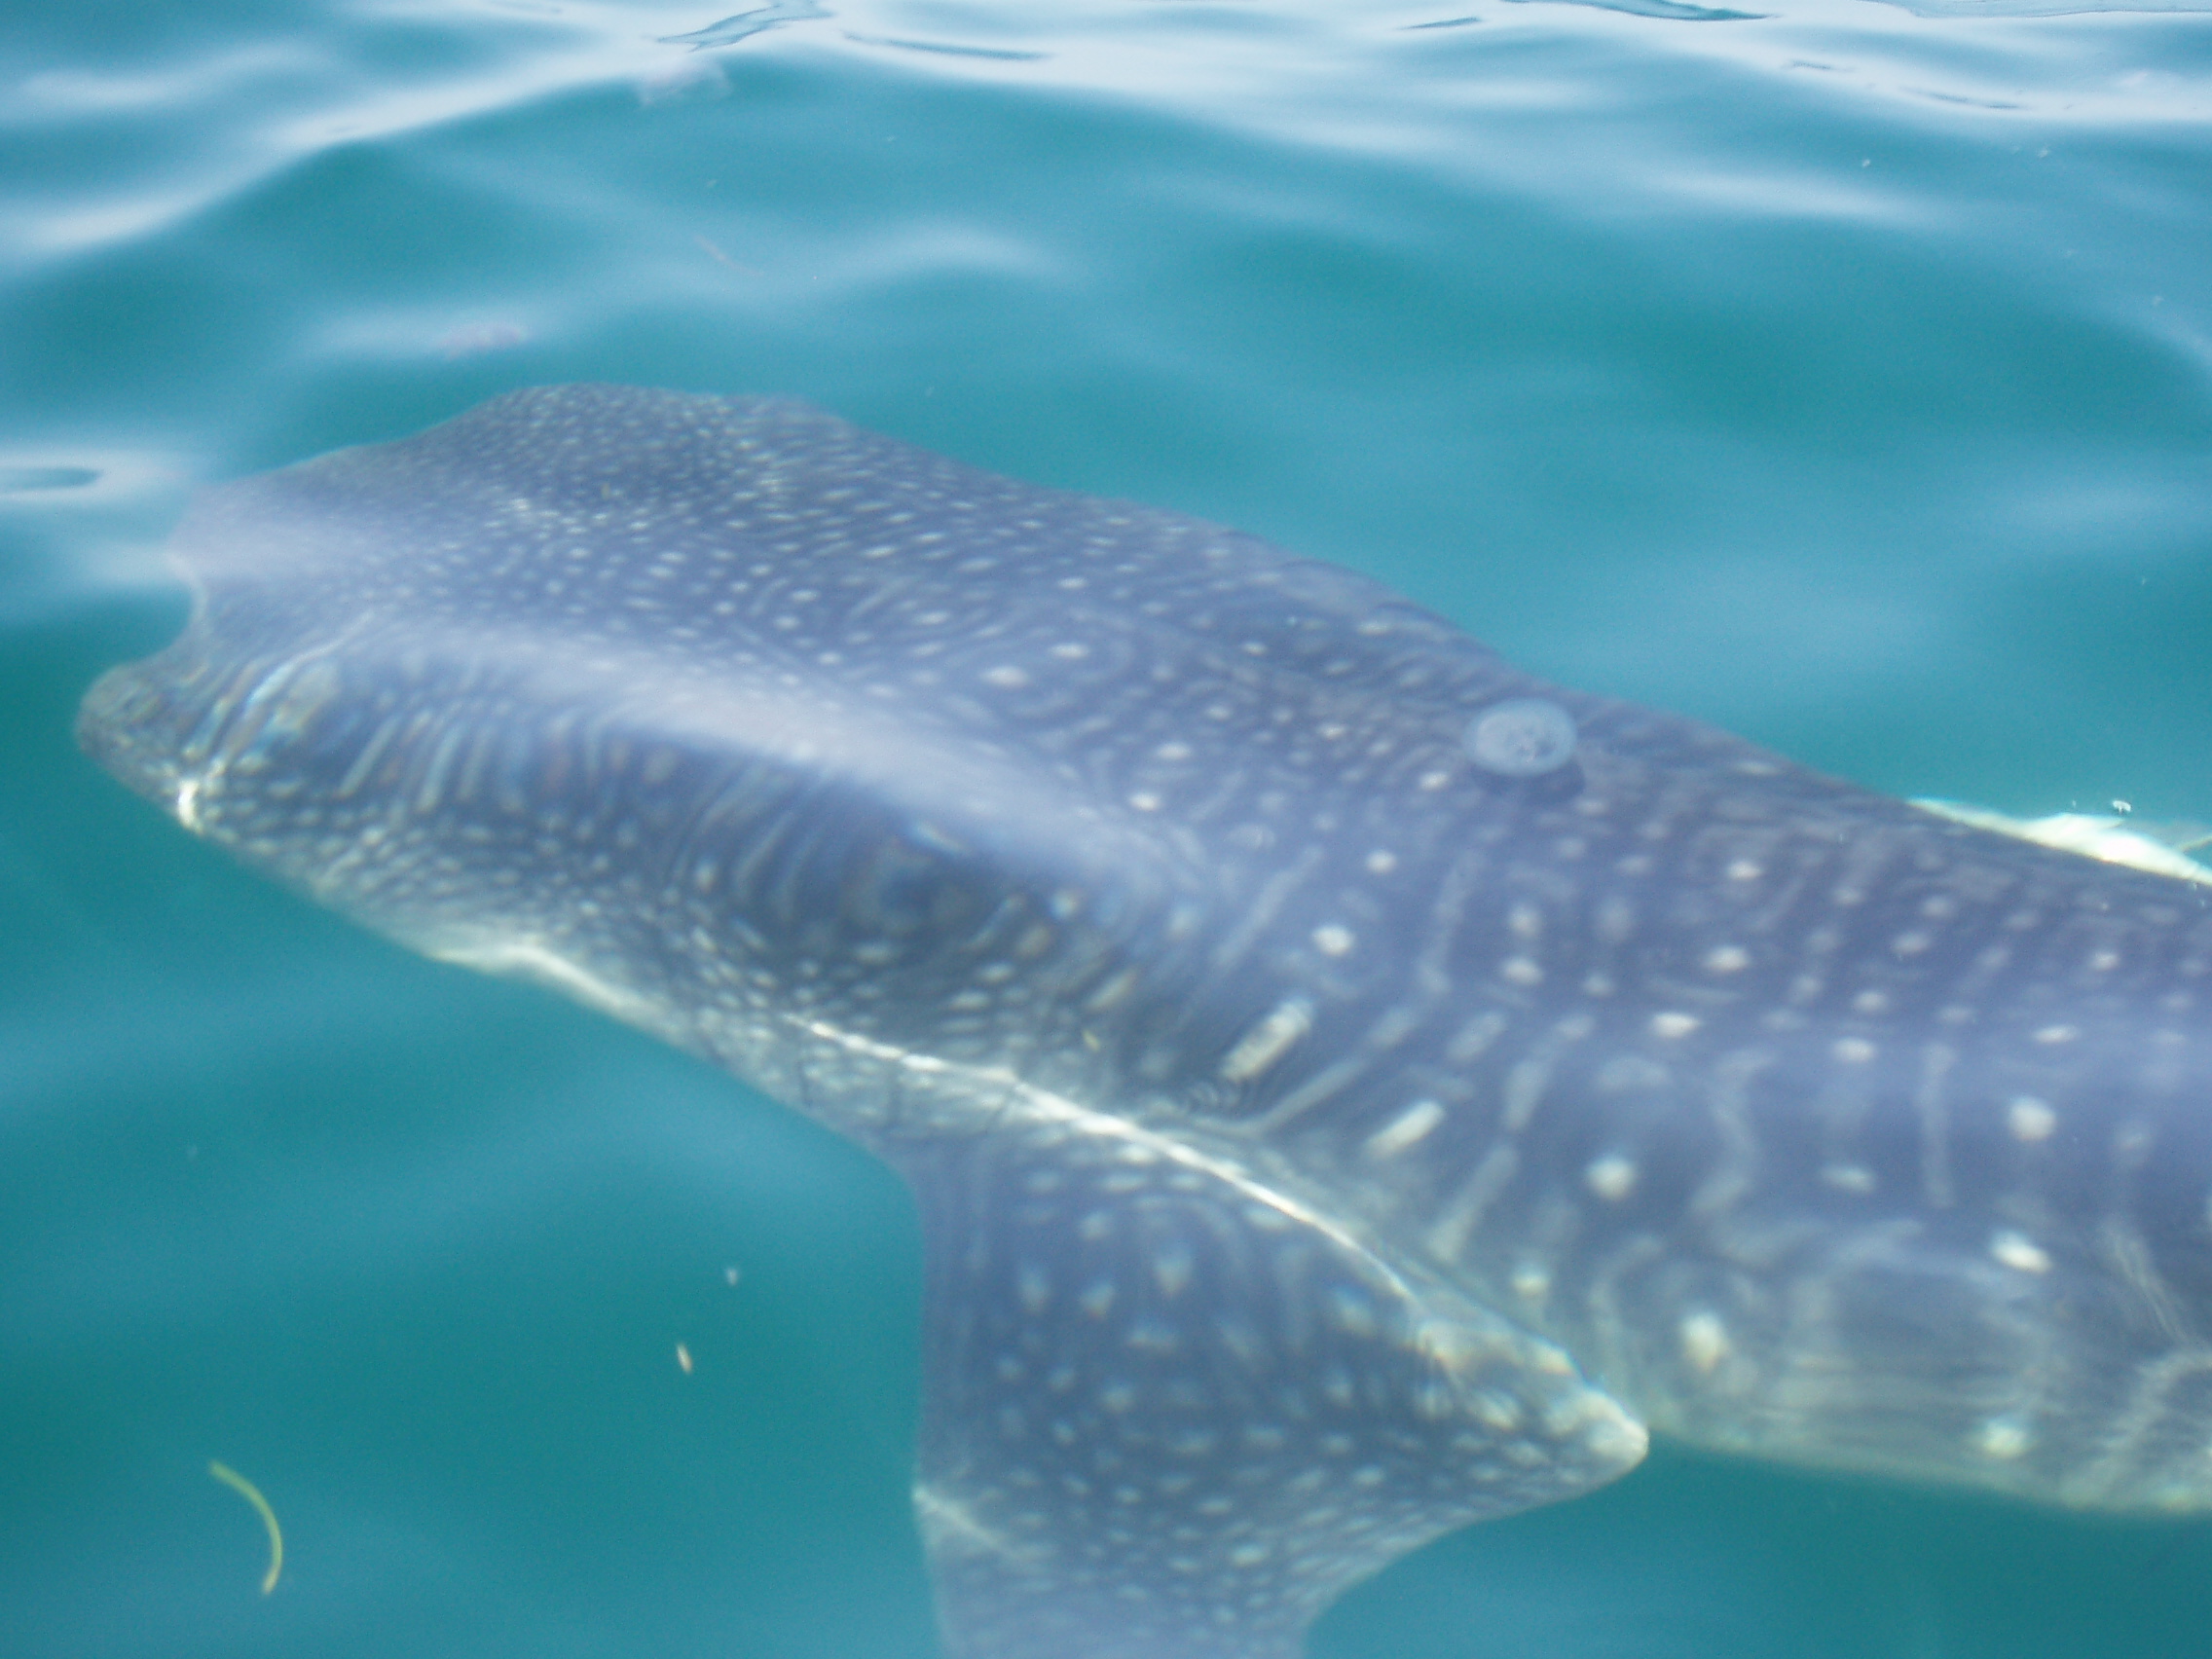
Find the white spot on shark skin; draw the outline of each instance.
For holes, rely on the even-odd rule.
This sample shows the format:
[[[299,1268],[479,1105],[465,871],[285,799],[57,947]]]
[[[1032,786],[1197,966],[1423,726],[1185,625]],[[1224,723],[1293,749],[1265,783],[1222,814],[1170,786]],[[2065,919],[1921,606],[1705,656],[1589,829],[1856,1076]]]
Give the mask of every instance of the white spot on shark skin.
[[[1875,1191],[1877,1181],[1873,1173],[1862,1165],[1852,1163],[1827,1163],[1821,1168],[1820,1177],[1824,1184],[1834,1190],[1854,1195],[1864,1195]]]
[[[1144,1351],[1162,1355],[1171,1354],[1179,1350],[1181,1344],[1180,1338],[1172,1326],[1158,1318],[1144,1318],[1132,1325],[1125,1336],[1125,1346]]]
[[[1516,985],[1532,986],[1541,982],[1544,977],[1541,967],[1535,961],[1524,956],[1514,956],[1501,963],[1498,971],[1499,977]]]
[[[1838,1062],[1850,1065],[1862,1065],[1874,1059],[1878,1051],[1876,1045],[1866,1039],[1856,1037],[1846,1037],[1837,1040],[1832,1046],[1831,1053]]]
[[[1592,1192],[1610,1202],[1618,1202],[1629,1197],[1638,1183],[1640,1172],[1635,1161],[1619,1154],[1607,1154],[1592,1161],[1584,1170],[1584,1181]]]
[[[1518,1060],[1508,1071],[1501,1093],[1500,1123],[1506,1133],[1516,1136],[1525,1129],[1541,1102],[1551,1079],[1554,1064],[1545,1057]]]
[[[1453,1064],[1463,1065],[1485,1053],[1509,1027],[1510,1022],[1502,1013],[1493,1009],[1477,1015],[1456,1032],[1446,1048],[1446,1058]]]
[[[1674,1041],[1685,1037],[1699,1029],[1702,1022],[1697,1016],[1677,1011],[1664,1011],[1652,1016],[1649,1022],[1650,1033],[1663,1040]]]
[[[2046,1273],[2053,1265],[2047,1253],[2019,1232],[2005,1229],[1992,1235],[1988,1252],[1999,1263],[2020,1272],[2038,1274]]]
[[[1726,1325],[1716,1313],[1706,1310],[1691,1313],[1680,1320],[1677,1334],[1683,1360],[1701,1376],[1710,1376],[1732,1350]]]
[[[1391,1159],[1407,1151],[1423,1139],[1445,1120],[1444,1108],[1435,1100],[1423,1099],[1414,1103],[1390,1123],[1370,1136],[1363,1149],[1368,1158],[1378,1160]]]
[[[1286,999],[1247,1030],[1219,1064],[1219,1076],[1231,1083],[1246,1083],[1264,1073],[1310,1029],[1312,1011],[1310,1004],[1300,998]]]
[[[1153,1263],[1155,1279],[1163,1295],[1171,1300],[1179,1296],[1191,1281],[1194,1270],[1194,1260],[1189,1247],[1177,1241],[1164,1246],[1156,1252]]]
[[[1510,1286],[1516,1295],[1533,1304],[1539,1304],[1548,1296],[1552,1283],[1552,1275],[1543,1264],[1531,1259],[1525,1258],[1514,1265],[1509,1280]]]
[[[1024,688],[1031,683],[1031,676],[1024,670],[1014,665],[1000,665],[987,670],[982,677],[986,683],[998,688],[1011,689]]]
[[[2019,1417],[2002,1416],[1987,1419],[1975,1430],[1974,1447],[1987,1457],[2003,1460],[2017,1459],[2033,1447],[2034,1437],[2030,1425]]]
[[[1350,930],[1339,924],[1331,923],[1315,928],[1311,936],[1312,943],[1324,956],[1341,957],[1351,951],[1356,940]]]
[[[1749,966],[1751,959],[1749,952],[1740,946],[1731,944],[1717,947],[1708,953],[1703,964],[1708,972],[1724,975],[1737,973]]]
[[[2046,1102],[2032,1096],[2021,1095],[2012,1099],[2008,1108],[2007,1120],[2009,1130],[2015,1139],[2031,1145],[2047,1139],[2057,1130],[2058,1115]]]
[[[1428,1230],[1425,1242],[1438,1259],[1456,1260],[1479,1226],[1489,1206],[1519,1171],[1519,1156],[1511,1143],[1494,1144],[1450,1200],[1438,1221]]]
[[[1395,869],[1398,861],[1394,854],[1385,850],[1379,849],[1370,852],[1364,861],[1366,869],[1371,873],[1380,875],[1389,873]]]
[[[2076,1026],[2061,1023],[2042,1027],[2033,1033],[2033,1040],[2040,1045],[2056,1046],[2071,1043],[2079,1037],[2080,1031]]]

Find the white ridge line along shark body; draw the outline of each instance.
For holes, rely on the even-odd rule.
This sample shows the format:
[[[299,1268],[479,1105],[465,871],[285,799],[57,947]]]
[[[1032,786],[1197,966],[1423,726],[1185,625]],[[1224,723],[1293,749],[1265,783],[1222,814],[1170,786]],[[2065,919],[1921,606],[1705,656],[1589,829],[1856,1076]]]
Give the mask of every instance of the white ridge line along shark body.
[[[346,451],[203,494],[173,546],[199,604],[179,641],[88,694],[81,741],[125,781],[248,864],[433,956],[536,977],[711,1059],[876,1151],[912,1184],[929,1250],[917,1505],[952,1659],[1286,1659],[1338,1592],[1448,1528],[1580,1493],[1634,1465],[1651,1427],[1704,1447],[2118,1510],[2212,1508],[2212,919],[2203,888],[2019,842],[1860,792],[1691,721],[1542,684],[1374,582],[1191,518],[995,478],[793,403],[581,386],[513,392],[408,441]]]

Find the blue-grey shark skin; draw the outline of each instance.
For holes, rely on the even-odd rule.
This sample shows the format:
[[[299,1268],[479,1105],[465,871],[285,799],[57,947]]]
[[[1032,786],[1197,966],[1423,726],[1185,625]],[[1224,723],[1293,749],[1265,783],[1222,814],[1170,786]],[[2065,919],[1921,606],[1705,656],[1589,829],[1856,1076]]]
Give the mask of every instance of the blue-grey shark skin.
[[[1284,1659],[1340,1590],[1447,1528],[1578,1493],[1633,1466],[1651,1427],[1708,1447],[2116,1510],[2212,1508],[2211,917],[2201,889],[1972,830],[1828,780],[1696,722],[1543,684],[1371,581],[1191,518],[998,479],[789,402],[577,386],[511,393],[408,441],[346,451],[203,495],[173,544],[198,605],[180,640],[87,695],[81,741],[123,780],[246,862],[432,955],[537,977],[706,1056],[878,1151],[915,1187],[929,1252],[917,1506],[955,1659]],[[1535,745],[1500,770],[1480,718],[1512,701]]]

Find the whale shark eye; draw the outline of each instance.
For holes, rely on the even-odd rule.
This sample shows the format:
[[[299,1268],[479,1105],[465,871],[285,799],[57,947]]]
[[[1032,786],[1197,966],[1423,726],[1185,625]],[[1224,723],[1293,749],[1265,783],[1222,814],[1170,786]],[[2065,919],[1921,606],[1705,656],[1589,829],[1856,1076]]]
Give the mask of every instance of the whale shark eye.
[[[1530,697],[1505,700],[1478,714],[1466,727],[1464,746],[1475,764],[1490,772],[1508,777],[1533,777],[1557,770],[1572,756],[1577,743],[1577,729],[1570,714],[1555,702]]]

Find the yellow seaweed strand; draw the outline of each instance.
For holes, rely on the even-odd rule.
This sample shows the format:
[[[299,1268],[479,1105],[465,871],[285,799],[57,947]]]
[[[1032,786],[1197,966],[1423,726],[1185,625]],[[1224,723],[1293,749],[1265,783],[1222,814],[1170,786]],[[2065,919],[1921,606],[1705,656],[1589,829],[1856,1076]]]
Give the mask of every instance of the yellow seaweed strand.
[[[252,1506],[263,1522],[269,1537],[271,1557],[268,1570],[260,1587],[264,1596],[272,1593],[277,1582],[282,1564],[282,1539],[276,1519],[270,1504],[254,1485],[222,1462],[211,1460],[208,1466],[211,1475],[242,1495]]]

